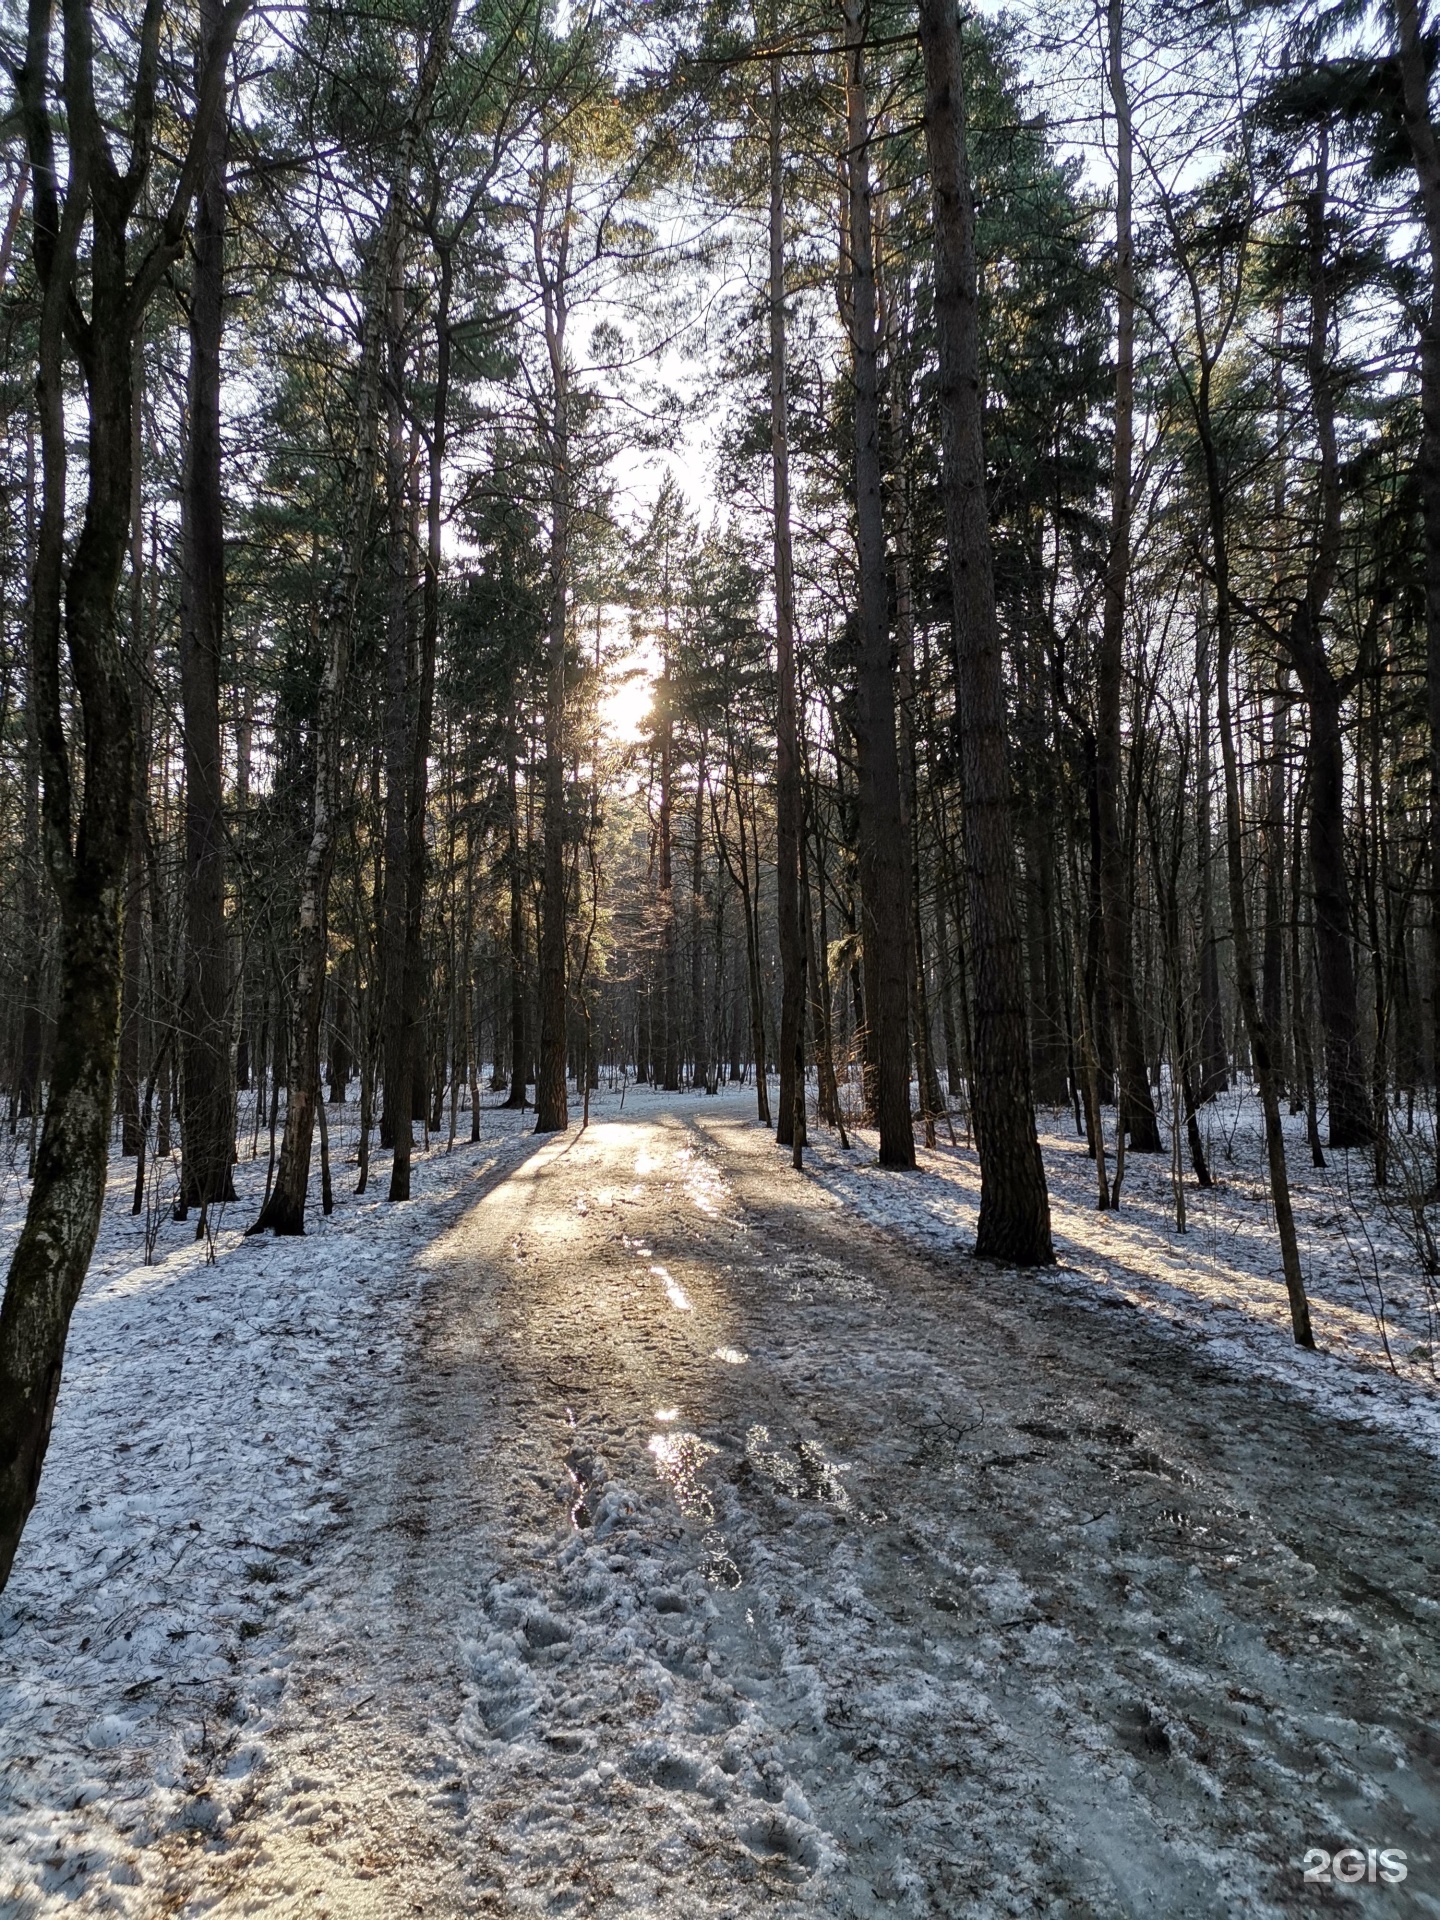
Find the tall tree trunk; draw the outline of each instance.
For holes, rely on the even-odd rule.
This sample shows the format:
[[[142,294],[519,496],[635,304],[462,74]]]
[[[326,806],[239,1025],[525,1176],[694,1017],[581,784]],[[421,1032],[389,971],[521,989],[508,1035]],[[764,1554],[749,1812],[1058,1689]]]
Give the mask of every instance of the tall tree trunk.
[[[1158,804],[1147,800],[1152,852],[1152,866],[1159,895],[1160,921],[1173,1048],[1172,1063],[1181,1096],[1176,1118],[1184,1120],[1197,1185],[1204,1189],[1212,1185],[1198,1123],[1198,1107],[1195,1095],[1191,1039],[1183,977],[1180,901],[1180,874],[1185,842],[1183,827],[1184,806],[1189,794],[1189,734],[1186,726],[1176,780],[1176,803],[1167,850],[1162,844]],[[1179,1166],[1178,1145],[1175,1141],[1175,1166]]]
[[[315,728],[315,775],[311,831],[302,869],[287,1056],[287,1107],[277,1180],[249,1233],[302,1234],[317,1103],[321,1094],[319,1048],[328,952],[328,899],[342,799],[343,713],[356,613],[374,503],[382,365],[390,292],[397,271],[404,217],[416,152],[449,47],[457,0],[446,0],[433,28],[405,124],[373,259],[363,328],[357,396],[358,438],[354,489],[341,572],[320,615],[325,665],[320,682]]]
[[[1066,965],[1056,954],[1061,931],[1053,825],[1058,809],[1050,718],[1044,690],[1043,654],[1038,644],[1033,649],[1021,648],[1018,661],[1021,744],[1028,788],[1020,805],[1026,869],[1024,881],[1033,1093],[1039,1105],[1055,1107],[1070,1104]],[[946,985],[941,989],[947,1022],[947,1060],[953,1055],[954,1021]],[[1037,604],[1034,619],[1037,633],[1051,626],[1050,612]],[[943,939],[943,902],[937,893],[937,936]],[[1040,577],[1041,556],[1037,550],[1032,561]]]
[[[438,256],[439,284],[436,313],[436,357],[426,476],[426,536],[419,638],[405,796],[405,912],[397,1055],[403,1053],[413,1082],[419,1070],[424,1023],[426,973],[423,946],[423,913],[427,870],[426,813],[440,614],[440,569],[442,557],[443,491],[451,360],[450,310],[453,287],[453,239],[442,239],[432,230],[431,238]],[[389,1200],[398,1202],[410,1199],[409,1122],[399,1130],[406,1136],[406,1151],[394,1155]],[[407,604],[413,599],[407,551]],[[408,1107],[397,1104],[397,1121],[414,1106],[413,1098]]]
[[[1291,1021],[1292,1047],[1307,1121],[1307,1141],[1315,1168],[1324,1169],[1326,1164],[1318,1122],[1315,1063],[1311,1029],[1310,970],[1307,953],[1302,956],[1302,929],[1300,909],[1304,863],[1304,838],[1301,828],[1308,787],[1308,775],[1301,780],[1292,811],[1290,830],[1291,862]]]
[[[705,903],[703,852],[706,778],[706,743],[702,734],[697,761],[691,875],[690,944],[690,982],[692,1065],[691,1085],[709,1087],[711,1051],[710,1025],[704,999],[704,969],[703,926]]]
[[[124,1157],[140,1157],[144,1152],[141,1108],[145,1019],[144,994],[144,928],[147,915],[145,837],[149,759],[149,705],[148,690],[152,637],[146,618],[144,553],[142,404],[143,340],[137,340],[133,375],[131,456],[132,464],[131,576],[130,587],[130,684],[136,736],[136,767],[133,789],[123,920],[122,982],[118,1096]]]
[[[41,769],[34,638],[34,604],[33,591],[27,592],[25,623],[26,695],[24,736],[22,843],[21,847],[22,999],[17,1093],[19,1117],[34,1122],[40,1098],[42,1038],[42,1000],[45,941],[42,923],[43,861],[41,838]],[[27,421],[26,470],[26,581],[33,581],[36,543],[36,429],[33,414]]]
[[[1421,489],[1425,548],[1426,669],[1429,752],[1430,920],[1433,1078],[1436,1112],[1440,1115],[1440,140],[1430,108],[1430,58],[1425,36],[1421,0],[1394,0],[1404,117],[1419,186],[1431,276],[1428,306],[1420,338],[1422,426],[1418,468]],[[1440,1189],[1440,1128],[1436,1129],[1436,1186]]]
[[[1261,1005],[1277,1046],[1277,1083],[1281,1092],[1289,1091],[1291,1113],[1300,1111],[1299,1093],[1286,1056],[1284,941],[1287,758],[1290,668],[1284,656],[1274,661],[1275,687],[1270,702],[1270,731],[1262,829],[1263,875],[1263,930],[1261,968]],[[1273,395],[1276,453],[1272,503],[1278,589],[1282,584],[1288,552],[1286,525],[1288,481],[1288,400],[1285,381],[1285,301],[1283,295],[1275,301]],[[1262,651],[1262,670],[1273,665]]]
[[[935,1116],[943,1105],[933,1058],[923,932],[922,841],[916,737],[916,634],[911,568],[912,521],[906,424],[911,400],[905,375],[903,330],[895,293],[885,288],[881,273],[889,389],[888,402],[889,455],[892,483],[894,639],[892,651],[896,700],[902,829],[906,850],[906,975],[909,1003],[909,1030],[926,1147],[935,1146]]]
[[[1327,666],[1313,673],[1308,685],[1310,802],[1307,844],[1313,898],[1317,972],[1329,1111],[1329,1145],[1337,1149],[1367,1145],[1373,1138],[1373,1124],[1360,1030],[1358,990],[1353,955],[1353,927],[1345,842],[1344,758],[1340,719],[1340,693]]]
[[[117,1044],[120,978],[119,912],[126,866],[134,747],[131,701],[113,613],[130,516],[130,342],[127,336],[123,220],[102,219],[96,207],[94,342],[85,369],[89,404],[89,482],[84,527],[64,579],[65,465],[61,343],[68,271],[50,273],[41,319],[39,398],[44,486],[33,592],[46,851],[60,905],[60,991],[50,1088],[26,1219],[9,1271],[0,1326],[0,1585],[7,1579],[21,1531],[34,1502],[53,1416],[68,1326],[98,1231],[104,1188]],[[69,761],[61,705],[62,623],[80,693],[84,783],[79,836],[74,835]],[[72,184],[67,214],[78,197]]]
[[[341,574],[320,616],[325,652],[314,730],[315,768],[310,832],[301,877],[294,966],[291,979],[286,1112],[276,1179],[250,1233],[302,1234],[317,1103],[321,1094],[319,1048],[328,952],[328,899],[342,800],[342,721],[357,604],[375,489],[376,434],[385,289],[382,283],[367,315],[358,397],[360,427],[354,499],[350,502],[350,526]],[[399,192],[394,190],[375,266],[376,278],[387,283],[398,224]]]
[[[946,1061],[946,1083],[949,1097],[959,1098],[964,1081],[954,1004],[955,984],[947,930],[948,912],[943,882],[936,890],[935,928],[936,934],[936,957]]]
[[[841,1115],[834,1059],[830,985],[827,959],[824,953],[825,924],[823,861],[819,867],[821,942],[817,944],[808,865],[806,837],[802,829],[800,863],[802,935],[806,951],[806,978],[814,1037],[818,1090],[818,1112],[823,1123],[839,1129],[842,1146],[848,1146]],[[819,829],[815,828],[815,842],[819,847]]]
[[[1331,1148],[1363,1147],[1373,1139],[1373,1117],[1360,1033],[1359,998],[1354,964],[1352,914],[1345,845],[1345,777],[1341,722],[1341,691],[1327,654],[1322,627],[1324,612],[1338,569],[1341,546],[1340,472],[1336,434],[1334,380],[1329,344],[1331,301],[1327,272],[1328,142],[1322,132],[1313,187],[1306,201],[1307,266],[1310,296],[1310,321],[1306,360],[1312,414],[1319,449],[1318,524],[1302,597],[1295,605],[1285,640],[1308,704],[1310,803],[1308,847],[1314,904],[1320,1011],[1324,1037]]]
[[[880,1164],[912,1168],[916,1154],[911,1116],[907,984],[906,849],[897,743],[881,482],[878,343],[869,149],[870,125],[863,50],[867,11],[861,0],[844,0],[846,57],[848,255],[849,326],[854,386],[854,460],[858,571],[858,631],[855,724],[858,782],[859,864],[866,1007],[875,1071],[875,1097]]]
[[[782,112],[782,62],[771,60],[768,141],[769,183],[769,379],[777,670],[776,814],[777,879],[777,929],[781,974],[777,1143],[793,1144],[797,1111],[795,1094],[797,1037],[803,1025],[804,959],[799,900],[801,801],[795,647],[795,602],[790,499],[787,335],[785,300],[784,185],[785,144]],[[803,1101],[798,1110],[803,1129]]]
[[[551,402],[548,426],[551,499],[550,600],[547,645],[543,843],[539,972],[539,1051],[535,1132],[564,1131],[568,1125],[566,1074],[566,933],[568,888],[565,864],[565,768],[564,763],[565,675],[570,555],[569,369],[566,357],[566,328],[568,317],[568,212],[574,177],[568,167],[558,260],[552,266],[544,260],[546,193],[542,193],[535,220],[535,259],[540,280],[551,382]],[[549,151],[541,163],[549,187]]]
[[[411,606],[412,567],[408,503],[408,444],[403,408],[405,385],[405,309],[403,268],[398,247],[386,302],[387,342],[384,399],[386,418],[385,491],[386,519],[385,664],[384,739],[385,743],[384,874],[381,920],[384,1074],[380,1143],[393,1149],[389,1199],[409,1198],[415,1053],[406,995],[407,924],[410,881],[409,817],[416,683]]]
[[[716,1095],[724,1078],[727,1052],[733,1068],[737,1048],[734,1040],[733,994],[730,988],[727,963],[731,950],[725,917],[726,901],[725,873],[723,863],[716,866],[711,921],[711,1014],[709,1027],[711,1038],[706,1093]]]
[[[958,19],[950,0],[920,0],[920,30],[926,77],[925,126],[933,194],[943,482],[954,632],[961,783],[975,998],[971,1100],[982,1187],[976,1254],[1020,1265],[1050,1264],[1054,1259],[1044,1170],[1035,1131],[1006,751],[1006,720],[985,480],[979,358],[974,216],[965,141],[963,79]]]
[[[679,1065],[677,935],[674,896],[673,827],[673,798],[674,718],[668,635],[667,631],[663,671],[656,690],[659,724],[658,892],[662,1018],[662,1042],[660,1050],[660,1080],[664,1091],[679,1090]],[[669,615],[669,585],[667,557],[665,590],[667,630]]]
[[[148,808],[138,816],[147,867],[146,892],[150,907],[151,1005],[167,1010],[162,1023],[152,1020],[151,1040],[158,1053],[146,1083],[158,1082],[159,1094],[155,1144],[156,1157],[165,1158],[171,1154],[171,1123],[176,1044],[178,1040],[178,958],[172,938],[169,893],[163,882]],[[167,763],[170,757],[170,744],[167,736],[160,758]],[[148,1126],[142,1119],[142,1138]],[[152,631],[154,610],[152,593]]]
[[[746,896],[750,908],[753,1026],[755,1068],[761,1121],[768,1126],[773,1124],[770,1108],[768,1079],[769,1059],[760,935],[761,889],[761,863],[757,811],[752,787],[751,828],[747,850],[743,806],[740,811],[740,849],[742,865],[749,872],[749,859],[753,854],[753,872],[747,880]]]
[[[506,1109],[523,1110],[526,1105],[530,1058],[526,1031],[527,1005],[525,965],[524,888],[520,847],[520,831],[518,785],[518,720],[513,708],[507,735],[508,822],[507,827],[507,869],[509,900],[509,947],[508,956],[510,1064],[509,1092],[505,1104]]]
[[[745,938],[747,991],[751,1034],[751,1048],[756,1074],[757,1116],[762,1125],[772,1125],[766,1065],[765,1032],[759,950],[758,903],[750,872],[743,793],[733,737],[726,760],[733,789],[739,841],[737,866],[731,862],[729,846],[720,824],[718,803],[712,790],[712,819],[717,846],[741,893]]]
[[[895,608],[894,645],[903,828],[907,853],[905,898],[907,915],[906,944],[911,1043],[926,1147],[935,1146],[935,1116],[943,1104],[933,1057],[923,926],[922,841],[915,728],[916,722],[915,625],[910,566],[910,506],[905,473],[897,472],[895,487],[895,538],[893,568]],[[903,466],[904,417],[906,400],[902,397],[896,351],[891,347],[891,432],[897,470]]]
[[[1200,928],[1198,976],[1198,1009],[1201,1101],[1208,1101],[1229,1087],[1229,1069],[1224,1030],[1212,877],[1213,843],[1211,799],[1212,789],[1211,655],[1207,587],[1202,578],[1196,625],[1196,678],[1199,700],[1197,770],[1198,794],[1196,820],[1198,904]]]
[[[1394,994],[1389,904],[1400,891],[1390,865],[1387,842],[1381,699],[1378,674],[1371,674],[1368,712],[1361,715],[1366,748],[1357,754],[1357,821],[1360,842],[1359,881],[1370,951],[1374,996],[1374,1040],[1371,1064],[1374,1184],[1378,1190],[1388,1185],[1390,1141],[1387,1091],[1389,1040]]]
[[[131,521],[132,351],[151,298],[180,253],[206,136],[221,103],[221,67],[244,9],[239,0],[229,12],[200,85],[186,158],[161,225],[132,273],[127,260],[130,220],[147,184],[153,144],[161,7],[152,0],[140,25],[141,55],[133,94],[127,172],[116,166],[93,87],[94,22],[86,5],[64,13],[64,107],[67,168],[63,207],[56,158],[57,103],[51,101],[51,0],[30,0],[25,59],[14,80],[32,174],[32,242],[40,299],[36,393],[42,450],[43,501],[30,588],[45,852],[59,903],[60,962],[55,1055],[26,1217],[10,1265],[0,1319],[0,1588],[7,1582],[23,1529],[36,1497],[57,1398],[69,1325],[98,1232],[104,1193],[117,1059],[121,977],[120,910],[127,864],[134,763],[133,713],[114,609]],[[86,508],[67,568],[64,360],[67,324],[84,379],[88,409]],[[75,792],[62,695],[62,630],[77,698],[81,789]],[[83,284],[75,254],[88,212],[92,243]],[[84,324],[75,324],[84,293],[90,305]]]
[[[183,1112],[180,1210],[234,1200],[235,1096],[231,1051],[232,995],[229,938],[225,915],[226,859],[220,707],[225,601],[225,574],[220,415],[228,117],[221,111],[209,132],[196,211],[189,325],[190,354],[182,522],[183,550],[180,645],[185,774],[185,968],[179,1057]],[[203,66],[221,26],[221,0],[200,0],[200,59]]]
[[[1132,521],[1134,408],[1135,279],[1132,229],[1133,155],[1130,104],[1124,64],[1122,0],[1107,0],[1108,84],[1115,111],[1117,180],[1115,285],[1117,312],[1115,405],[1110,536],[1104,582],[1102,631],[1097,662],[1096,747],[1096,792],[1099,838],[1099,870],[1106,982],[1119,1081],[1119,1125],[1134,1152],[1159,1152],[1161,1141],[1145,1065],[1133,965],[1130,884],[1120,819],[1122,680]]]
[[[336,983],[332,998],[328,1056],[329,1098],[331,1104],[343,1104],[347,1096],[352,1067],[352,1056],[350,1038],[353,1015],[353,1003],[347,979],[350,970],[347,966]]]
[[[1277,1090],[1283,1094],[1288,1086],[1283,1053],[1284,1011],[1283,940],[1285,821],[1285,761],[1287,737],[1287,695],[1282,681],[1272,699],[1268,765],[1265,771],[1265,807],[1262,828],[1263,875],[1263,923],[1261,977],[1261,1002],[1267,1025],[1277,1039]]]
[[[1261,1099],[1273,1204],[1296,1345],[1313,1349],[1314,1342],[1291,1201],[1282,1121],[1273,1068],[1273,1043],[1260,1003],[1247,906],[1238,760],[1230,691],[1233,656],[1233,613],[1230,590],[1225,481],[1210,415],[1211,362],[1203,357],[1195,398],[1196,421],[1204,460],[1216,604],[1218,716],[1223,768],[1226,861],[1237,992],[1248,1036],[1255,1080]]]

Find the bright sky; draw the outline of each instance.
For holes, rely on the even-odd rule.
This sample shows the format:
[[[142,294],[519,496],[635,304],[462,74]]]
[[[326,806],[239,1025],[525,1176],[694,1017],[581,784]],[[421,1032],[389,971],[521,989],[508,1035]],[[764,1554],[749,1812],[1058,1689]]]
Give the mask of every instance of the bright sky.
[[[631,648],[606,671],[607,689],[600,702],[601,724],[606,738],[616,746],[633,745],[641,738],[652,701],[658,663],[648,658],[645,648]]]

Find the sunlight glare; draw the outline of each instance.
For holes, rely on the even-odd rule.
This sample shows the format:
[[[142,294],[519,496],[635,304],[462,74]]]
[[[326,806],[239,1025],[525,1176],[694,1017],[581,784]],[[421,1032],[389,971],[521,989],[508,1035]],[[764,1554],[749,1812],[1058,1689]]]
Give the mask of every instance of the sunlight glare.
[[[629,636],[619,641],[612,638],[604,673],[604,689],[600,698],[601,728],[612,748],[633,746],[644,737],[662,664],[659,650],[650,638]]]
[[[606,738],[615,745],[628,746],[636,744],[643,736],[653,701],[654,679],[650,673],[637,665],[614,677],[601,699],[601,725]]]
[[[692,1303],[683,1289],[673,1278],[663,1265],[653,1265],[650,1269],[651,1275],[663,1281],[671,1305],[679,1311],[686,1312],[693,1310]]]

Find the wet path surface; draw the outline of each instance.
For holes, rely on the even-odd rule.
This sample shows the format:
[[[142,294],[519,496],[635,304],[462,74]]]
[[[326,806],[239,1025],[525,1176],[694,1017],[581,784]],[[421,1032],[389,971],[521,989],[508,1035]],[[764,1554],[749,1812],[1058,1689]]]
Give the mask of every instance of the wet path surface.
[[[855,1223],[791,1169],[760,1130],[697,1100],[540,1147],[426,1256],[435,1274],[402,1403],[376,1409],[368,1473],[347,1494],[343,1552],[307,1594],[295,1641],[290,1720],[251,1812],[185,1871],[187,1911],[365,1914],[1045,1914],[1440,1913],[1440,1719],[1436,1707],[1440,1539],[1432,1462],[1374,1433],[1332,1424],[1270,1384],[1249,1382],[1117,1312],[1079,1311],[1054,1283],[921,1256]],[[1405,1853],[1403,1884],[1305,1884],[1302,1855],[1349,1845]]]

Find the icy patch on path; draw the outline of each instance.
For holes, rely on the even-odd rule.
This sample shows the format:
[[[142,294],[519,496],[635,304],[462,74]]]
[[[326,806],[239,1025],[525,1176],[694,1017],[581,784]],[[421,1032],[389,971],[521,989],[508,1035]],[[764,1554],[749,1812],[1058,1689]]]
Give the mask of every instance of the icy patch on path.
[[[795,1173],[739,1103],[631,1094],[621,1124],[602,1102],[589,1132],[505,1149],[512,1171],[475,1203],[378,1211],[366,1238],[335,1239],[349,1270],[316,1284],[327,1311],[306,1322],[291,1369],[295,1424],[325,1471],[291,1503],[317,1514],[299,1572],[266,1583],[275,1611],[233,1648],[237,1695],[255,1655],[284,1675],[280,1698],[242,1729],[256,1749],[230,1824],[162,1835],[108,1875],[120,1755],[156,1806],[151,1748],[132,1750],[119,1672],[109,1668],[84,1703],[100,1798],[47,1818],[70,1820],[65,1888],[43,1890],[45,1833],[26,1834],[33,1912],[272,1913],[280,1920],[585,1912],[600,1920],[803,1920],[1158,1913],[1271,1915],[1294,1909],[1302,1847],[1332,1837],[1411,1849],[1413,1910],[1437,1914],[1433,1573],[1439,1566],[1428,1463],[1408,1450],[1316,1417],[1297,1396],[1149,1331],[1140,1315],[1072,1311],[1097,1285],[921,1261]],[[192,1407],[208,1489],[249,1430],[232,1402]],[[287,1515],[271,1480],[220,1499]],[[904,1187],[952,1208],[955,1188],[925,1173]],[[219,1619],[227,1561],[196,1602]],[[77,1649],[73,1637],[48,1654],[52,1681]],[[232,1299],[259,1312],[237,1261]]]

